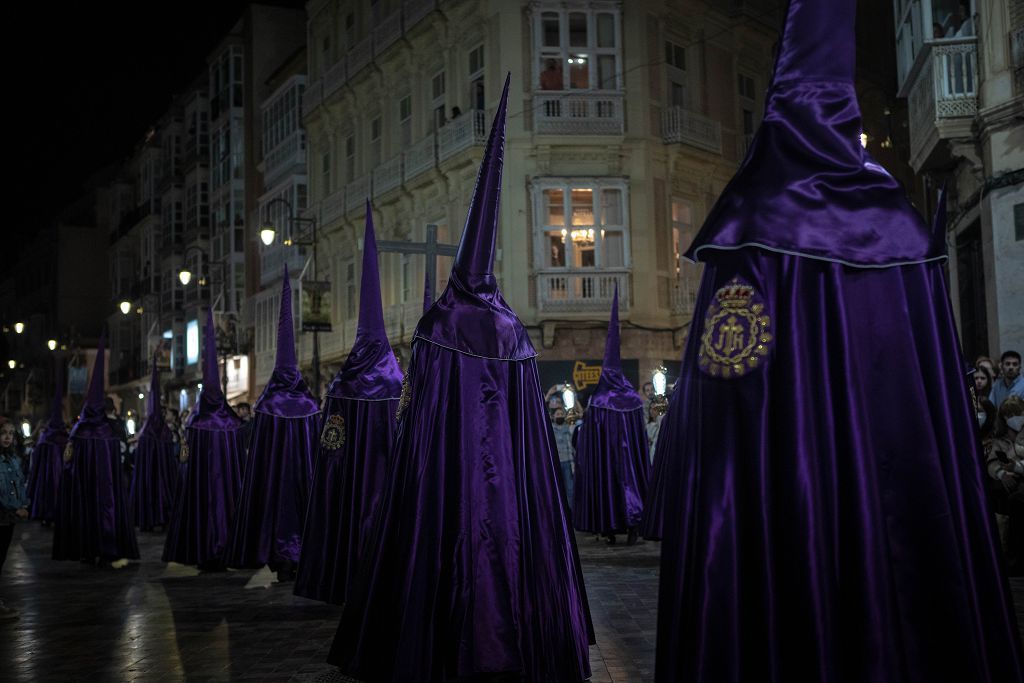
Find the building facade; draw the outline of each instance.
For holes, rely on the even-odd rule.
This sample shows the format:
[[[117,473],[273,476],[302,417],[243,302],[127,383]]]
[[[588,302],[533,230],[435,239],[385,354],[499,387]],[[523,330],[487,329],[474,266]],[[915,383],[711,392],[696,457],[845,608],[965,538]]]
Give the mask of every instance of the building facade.
[[[252,326],[247,319],[247,296],[256,290],[249,278],[259,278],[256,226],[247,219],[256,216],[263,187],[261,160],[261,103],[268,95],[267,79],[304,44],[305,14],[299,10],[254,4],[245,9],[238,21],[208,56],[206,71],[174,99],[172,106],[145,136],[100,201],[99,211],[110,235],[110,280],[113,297],[108,322],[111,332],[111,391],[120,396],[125,410],[142,410],[148,389],[150,360],[156,353],[171,374],[164,390],[170,404],[183,410],[195,403],[201,386],[201,328],[206,306],[214,307],[222,378],[230,400],[249,399],[254,392],[250,379]]]
[[[321,253],[319,279],[330,279],[334,330],[320,345],[323,359],[331,370],[343,361],[355,338],[364,201],[371,198],[379,239],[423,242],[431,224],[441,243],[458,244],[489,126],[507,71],[511,76],[496,272],[503,294],[531,332],[545,384],[571,380],[584,392],[597,381],[614,286],[619,288],[624,366],[639,387],[659,364],[676,368],[694,304],[700,269],[680,257],[745,153],[761,116],[779,13],[775,2],[560,1],[430,0],[360,2],[325,0],[308,3],[308,77],[302,103],[308,141],[309,212],[318,219]],[[389,339],[404,361],[421,311],[425,264],[423,255],[381,254],[382,293]],[[444,288],[452,258],[438,255],[436,294]],[[311,357],[308,334],[299,347],[304,363]]]
[[[967,358],[1021,348],[1024,337],[1024,171],[1024,2],[999,0],[894,0],[899,91],[908,101],[910,136],[910,162],[915,171],[924,176],[934,204],[940,187],[947,188],[950,217],[947,236],[952,301]]]

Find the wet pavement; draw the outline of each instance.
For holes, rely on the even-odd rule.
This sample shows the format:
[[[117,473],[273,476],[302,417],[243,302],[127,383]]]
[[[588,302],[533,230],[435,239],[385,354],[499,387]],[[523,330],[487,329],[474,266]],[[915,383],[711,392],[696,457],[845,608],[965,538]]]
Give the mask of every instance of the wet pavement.
[[[139,533],[142,560],[120,570],[50,560],[51,531],[33,524],[18,526],[0,587],[0,596],[22,613],[19,621],[0,624],[0,681],[318,681],[342,680],[325,661],[338,620],[340,609],[291,595],[291,584],[278,584],[269,570],[202,573],[188,567],[160,562],[163,534]],[[633,547],[608,546],[580,533],[578,541],[598,644],[590,649],[594,683],[639,683],[653,680],[659,543],[646,542]],[[1019,621],[1024,625],[1024,579],[1013,579]]]

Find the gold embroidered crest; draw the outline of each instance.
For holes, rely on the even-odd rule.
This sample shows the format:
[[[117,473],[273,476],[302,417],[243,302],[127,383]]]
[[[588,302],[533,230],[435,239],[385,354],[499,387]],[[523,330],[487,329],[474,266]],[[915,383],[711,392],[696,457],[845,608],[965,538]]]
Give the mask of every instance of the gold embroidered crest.
[[[190,453],[187,441],[182,440],[180,444],[180,449],[179,458],[180,462],[184,463],[190,458]]]
[[[765,310],[764,302],[754,287],[735,278],[715,293],[714,300],[707,310],[698,358],[700,370],[713,377],[730,378],[740,377],[757,368],[770,349],[773,340],[770,317]]]
[[[406,373],[403,377],[402,386],[399,402],[395,418],[397,422],[410,402],[411,397],[410,374]]]
[[[345,441],[344,419],[341,415],[333,414],[326,421],[321,437],[321,445],[328,450],[336,450],[343,446]]]
[[[63,452],[63,461],[66,463],[70,462],[73,456],[73,443],[69,440],[66,444],[65,448]]]

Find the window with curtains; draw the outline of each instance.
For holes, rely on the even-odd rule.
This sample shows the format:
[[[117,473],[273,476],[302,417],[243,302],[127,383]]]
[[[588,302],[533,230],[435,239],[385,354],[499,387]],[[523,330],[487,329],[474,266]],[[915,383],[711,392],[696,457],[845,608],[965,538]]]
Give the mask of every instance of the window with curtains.
[[[565,8],[563,3],[543,3],[535,16],[534,39],[537,79],[534,86],[542,90],[617,90],[621,88],[620,6],[616,3],[593,2],[582,8]]]
[[[534,184],[534,198],[537,264],[542,269],[584,270],[589,269],[624,269],[629,267],[630,260],[628,241],[628,189],[626,181],[621,179],[578,180],[568,179],[545,179]]]

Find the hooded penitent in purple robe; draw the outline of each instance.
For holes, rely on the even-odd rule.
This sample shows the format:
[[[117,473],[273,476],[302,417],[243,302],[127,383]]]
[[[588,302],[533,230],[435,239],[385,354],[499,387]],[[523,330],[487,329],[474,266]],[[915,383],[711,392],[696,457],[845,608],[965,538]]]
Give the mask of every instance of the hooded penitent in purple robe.
[[[282,286],[275,369],[254,408],[254,416],[244,473],[242,493],[232,531],[227,558],[229,567],[257,568],[267,565],[278,571],[289,571],[300,559],[302,532],[308,503],[314,456],[319,438],[319,406],[301,375],[296,358],[289,275],[285,265]]]
[[[302,551],[293,592],[298,595],[336,604],[343,604],[370,535],[374,511],[383,492],[395,427],[395,416],[402,387],[402,374],[386,335],[381,301],[376,242],[370,206],[367,201],[358,329],[356,339],[345,364],[328,387],[310,497],[302,540]]]
[[[222,569],[228,536],[238,500],[241,483],[241,463],[244,453],[242,422],[228,404],[220,384],[212,310],[209,310],[204,328],[203,349],[203,385],[198,402],[186,425],[186,432],[179,459],[183,462],[163,553],[163,561],[195,565],[205,569]]]
[[[621,370],[618,307],[618,289],[616,285],[599,384],[590,398],[577,439],[573,513],[573,525],[578,530],[611,535],[637,527],[641,520],[650,468],[642,399]]]
[[[152,363],[150,392],[147,405],[148,413],[138,437],[134,458],[134,466],[130,496],[134,521],[140,530],[149,530],[158,526],[163,527],[168,523],[173,507],[179,467],[173,435],[164,418],[160,403],[161,391],[155,358]]]
[[[105,332],[100,341],[85,402],[78,420],[71,431],[63,454],[68,463],[67,475],[62,477],[54,533],[53,558],[59,560],[102,560],[137,559],[139,554],[135,531],[130,519],[127,491],[124,486],[120,448],[122,442],[111,421],[106,416],[104,408],[105,362]]]
[[[560,470],[553,434],[545,411],[533,347],[521,322],[501,296],[493,272],[508,91],[507,80],[486,148],[466,226],[447,288],[418,324],[403,391],[393,461],[359,575],[351,588],[329,658],[346,674],[367,681],[433,681],[476,680],[503,673],[536,683],[580,681],[590,676],[588,648],[592,632],[581,571],[561,487]]]
[[[28,494],[30,502],[30,518],[48,523],[54,521],[61,475],[64,466],[62,456],[68,440],[68,434],[63,417],[63,390],[61,370],[61,364],[57,364],[55,394],[48,423],[37,440],[32,452],[31,465],[28,482]]]
[[[964,386],[961,355],[944,275],[944,219],[930,229],[909,204],[900,185],[860,147],[861,119],[853,84],[855,0],[791,0],[762,125],[743,164],[712,211],[687,256],[706,263],[693,324],[682,360],[681,385],[667,418],[684,425],[657,455],[672,458],[665,500],[656,673],[661,683],[764,681],[1024,681],[1019,637],[984,487],[974,413]]]

